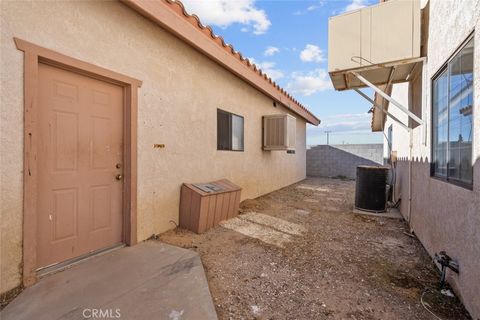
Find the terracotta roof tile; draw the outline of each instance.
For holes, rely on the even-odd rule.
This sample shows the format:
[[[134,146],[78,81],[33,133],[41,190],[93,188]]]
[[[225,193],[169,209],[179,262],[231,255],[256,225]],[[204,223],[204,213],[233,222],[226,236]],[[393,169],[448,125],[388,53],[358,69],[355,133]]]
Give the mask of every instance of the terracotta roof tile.
[[[248,59],[243,57],[243,56],[240,52],[235,50],[231,44],[227,44],[222,37],[215,34],[210,26],[202,24],[198,16],[194,14],[189,14],[182,3],[177,0],[159,0],[154,2],[157,3],[162,2],[167,5],[167,7],[178,15],[182,17],[198,30],[201,33],[210,39],[226,52],[233,57],[240,63],[247,67],[251,72],[256,74],[264,80],[267,83],[272,86],[289,101],[293,103],[293,106],[283,101],[278,101],[282,104],[304,118],[309,122],[315,125],[319,124],[320,120],[304,106],[295,99],[285,90],[270,78],[264,72]],[[130,7],[151,18],[154,14],[148,11],[145,7],[151,7],[152,3],[146,4],[141,0],[122,0]],[[171,25],[170,29],[175,29]]]

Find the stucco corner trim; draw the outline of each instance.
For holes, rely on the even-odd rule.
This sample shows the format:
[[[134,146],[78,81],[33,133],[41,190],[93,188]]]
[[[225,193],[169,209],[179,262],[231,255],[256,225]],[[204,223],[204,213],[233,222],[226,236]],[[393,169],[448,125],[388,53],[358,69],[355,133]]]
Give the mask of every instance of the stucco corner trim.
[[[23,198],[23,284],[28,287],[37,281],[37,257],[36,253],[37,229],[37,195],[38,175],[37,170],[38,116],[38,71],[40,63],[46,64],[120,86],[124,89],[124,157],[125,169],[123,206],[124,220],[123,241],[128,245],[133,245],[137,243],[137,107],[138,88],[142,85],[142,81],[62,54],[18,38],[14,38],[17,49],[24,52],[24,142],[23,179],[24,183]]]

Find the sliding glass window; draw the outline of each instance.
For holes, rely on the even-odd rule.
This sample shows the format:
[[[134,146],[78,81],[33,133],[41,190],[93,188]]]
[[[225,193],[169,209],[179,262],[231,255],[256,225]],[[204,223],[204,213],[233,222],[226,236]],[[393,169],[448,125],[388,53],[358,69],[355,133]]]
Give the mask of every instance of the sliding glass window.
[[[432,154],[433,158],[432,175],[451,181],[469,185],[473,185],[472,147],[473,135],[473,65],[474,41],[471,37],[457,54],[448,61],[441,71],[433,80],[432,101],[433,121],[432,125],[433,131],[433,137]]]

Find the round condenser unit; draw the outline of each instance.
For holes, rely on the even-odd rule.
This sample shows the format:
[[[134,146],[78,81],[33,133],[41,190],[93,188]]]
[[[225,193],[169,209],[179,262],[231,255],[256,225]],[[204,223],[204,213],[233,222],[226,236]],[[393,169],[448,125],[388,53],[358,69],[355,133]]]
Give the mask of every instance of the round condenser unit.
[[[361,210],[372,212],[386,212],[387,188],[388,168],[380,166],[359,166],[358,165],[356,175],[355,208]]]

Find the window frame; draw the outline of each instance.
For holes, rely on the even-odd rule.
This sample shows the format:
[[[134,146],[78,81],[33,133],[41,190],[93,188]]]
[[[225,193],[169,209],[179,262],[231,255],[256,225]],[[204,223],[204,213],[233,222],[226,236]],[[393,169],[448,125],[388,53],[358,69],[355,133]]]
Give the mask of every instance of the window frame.
[[[217,114],[216,112],[217,120],[217,151],[223,151],[244,152],[245,150],[245,120],[244,116],[239,115],[225,110],[223,109],[217,108]],[[218,115],[220,113],[222,113],[228,115],[229,123],[229,130],[228,134],[229,144],[229,148],[220,148],[219,143],[219,139],[218,120],[219,122]],[[240,149],[233,149],[233,145],[232,141],[233,137],[233,116],[235,116],[241,118],[242,120],[243,127],[242,128],[242,141],[243,139],[242,148]]]
[[[430,122],[431,126],[430,130],[431,136],[430,147],[430,155],[431,159],[430,168],[430,177],[434,179],[452,184],[466,189],[473,190],[475,175],[475,170],[473,160],[473,151],[475,143],[475,134],[472,135],[472,179],[470,183],[449,177],[450,147],[450,98],[450,64],[472,39],[474,41],[473,48],[475,55],[475,34],[473,30],[453,52],[449,57],[438,69],[430,79],[430,107],[431,117]],[[435,127],[434,122],[434,83],[446,70],[448,77],[448,108],[447,112],[448,118],[447,123],[448,127],[447,134],[447,171],[445,176],[436,175],[435,168],[434,155],[435,151],[434,146]],[[472,119],[475,119],[475,86],[473,86],[472,101]],[[473,57],[473,83],[475,83],[475,69],[476,65],[475,60]],[[472,130],[474,133],[475,125],[474,120],[472,120]]]

